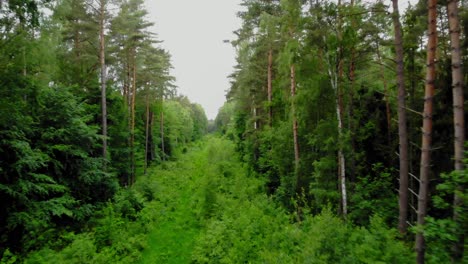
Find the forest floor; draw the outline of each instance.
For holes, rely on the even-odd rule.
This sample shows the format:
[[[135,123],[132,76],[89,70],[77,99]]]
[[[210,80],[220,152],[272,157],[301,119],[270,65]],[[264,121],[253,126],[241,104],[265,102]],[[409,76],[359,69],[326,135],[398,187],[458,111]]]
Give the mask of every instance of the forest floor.
[[[181,154],[177,161],[170,161],[151,171],[150,177],[156,186],[155,199],[158,203],[156,214],[158,215],[158,219],[154,224],[153,231],[149,234],[148,245],[142,255],[142,263],[191,263],[196,239],[205,228],[206,220],[212,215],[216,202],[216,190],[210,190],[217,187],[213,184],[219,178],[219,174],[224,175],[229,174],[227,167],[242,170],[242,165],[236,156],[231,142],[217,138],[210,137],[205,140],[196,144],[186,154]]]
[[[133,187],[119,191],[113,201],[106,204],[90,221],[90,225],[85,232],[78,233],[61,231],[60,238],[51,241],[41,249],[30,253],[22,263],[28,264],[59,263],[79,264],[84,263],[178,263],[318,263],[414,263],[414,256],[410,247],[398,240],[398,232],[394,229],[389,229],[380,217],[371,217],[368,227],[358,226],[343,221],[326,208],[314,215],[306,205],[298,210],[293,201],[293,209],[287,211],[277,200],[284,190],[278,189],[275,197],[265,194],[265,177],[251,173],[241,161],[232,141],[213,136],[208,137],[195,143],[173,160],[150,168],[147,175],[140,176]],[[0,263],[16,263],[16,256],[10,255],[0,259]],[[428,263],[442,263],[435,260]]]
[[[196,218],[193,209],[193,199],[192,195],[196,192],[195,188],[199,185],[200,177],[208,164],[202,149],[198,147],[194,147],[189,153],[182,155],[178,161],[174,162],[169,162],[158,168],[152,171],[150,177],[154,178],[157,188],[155,200],[159,201],[159,210],[154,214],[158,214],[158,219],[155,223],[153,231],[149,235],[148,246],[143,253],[142,259],[141,263],[189,263],[191,259],[191,254],[195,239],[200,231],[200,225]]]
[[[289,213],[272,198],[265,194],[265,182],[259,177],[252,176],[237,154],[234,143],[228,140],[213,136],[209,136],[203,140],[194,144],[186,153],[180,155],[176,161],[170,161],[151,169],[146,179],[141,179],[140,184],[150,185],[155,198],[146,206],[154,220],[150,225],[146,246],[139,258],[139,263],[307,263],[412,263],[413,257],[408,248],[396,239],[397,232],[386,228],[381,218],[373,218],[368,229],[346,224],[327,209],[315,216],[307,214],[299,221],[296,212]]]

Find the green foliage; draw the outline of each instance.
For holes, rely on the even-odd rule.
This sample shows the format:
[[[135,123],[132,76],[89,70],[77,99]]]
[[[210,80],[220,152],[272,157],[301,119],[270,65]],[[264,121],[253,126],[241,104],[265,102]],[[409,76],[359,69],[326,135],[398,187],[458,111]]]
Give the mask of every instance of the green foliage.
[[[394,263],[412,263],[412,254],[406,246],[397,240],[397,232],[393,229],[388,229],[381,217],[372,217],[370,228],[356,227],[345,223],[327,210],[316,216],[304,215],[302,221],[298,222],[293,221],[297,216],[289,214],[279,207],[269,198],[262,193],[263,182],[259,179],[248,177],[244,168],[240,167],[239,162],[232,158],[233,146],[225,141],[210,140],[208,151],[208,157],[214,170],[219,165],[227,162],[230,166],[223,165],[223,168],[232,171],[227,178],[224,173],[204,174],[205,177],[216,183],[214,190],[201,188],[198,195],[208,195],[215,192],[216,198],[213,204],[217,210],[211,211],[208,218],[204,217],[201,221],[206,221],[203,231],[197,239],[192,256],[192,261],[199,263],[240,263],[248,261],[255,263]]]
[[[78,103],[77,99],[64,88],[51,88],[45,87],[38,89],[34,103],[30,102],[34,115],[27,109],[20,109],[16,117],[30,121],[28,127],[9,126],[5,123],[1,124],[2,128],[1,139],[3,160],[1,164],[2,177],[0,183],[0,190],[2,197],[4,212],[3,232],[20,232],[16,238],[2,238],[2,243],[22,244],[23,250],[33,247],[35,242],[31,239],[44,231],[60,219],[82,219],[91,216],[80,209],[112,197],[117,187],[113,176],[102,171],[102,162],[98,159],[91,157],[99,138],[94,127],[88,126],[83,105]],[[16,124],[21,125],[21,121]]]
[[[202,138],[207,132],[208,126],[208,120],[206,116],[205,112],[201,105],[197,104],[191,104],[191,116],[193,123],[193,131],[192,140],[198,140]]]
[[[109,203],[99,211],[94,212],[94,217],[88,222],[92,225],[89,231],[77,234],[66,232],[62,234],[57,242],[49,242],[50,245],[29,254],[23,263],[48,263],[52,260],[56,263],[108,263],[112,262],[121,263],[135,263],[140,259],[141,253],[146,247],[146,234],[150,231],[150,227],[153,223],[155,219],[155,214],[151,210],[151,205],[144,209],[145,202],[140,198],[137,197],[141,195],[133,189],[121,190],[116,196],[114,203]]]
[[[382,164],[374,164],[372,170],[372,174],[359,178],[353,189],[353,195],[350,200],[352,208],[349,216],[355,222],[363,225],[368,223],[369,217],[378,213],[386,223],[392,223],[396,221],[397,209],[397,196],[393,194],[392,185],[393,180],[392,179],[394,174],[391,170],[384,168]],[[380,208],[385,208],[388,210],[384,211],[380,210]]]
[[[467,208],[468,200],[468,193],[464,187],[468,185],[468,169],[460,171],[454,171],[442,175],[443,182],[437,185],[438,194],[433,197],[433,201],[436,208],[440,210],[452,210],[452,213],[443,218],[436,218],[432,216],[426,217],[426,224],[423,230],[424,235],[427,241],[428,263],[440,263],[451,258],[451,254],[453,246],[457,241],[460,234],[466,235],[466,231],[468,228],[468,212]],[[460,205],[454,206],[453,201],[455,193],[460,200]],[[457,212],[458,221],[454,221],[453,214]],[[464,262],[468,257],[464,253]],[[465,164],[467,163],[465,159]]]
[[[232,121],[234,113],[234,108],[235,106],[233,102],[226,102],[220,109],[216,117],[215,122],[216,130],[223,134],[227,135],[229,138],[234,139],[232,134],[233,132],[231,126],[232,128],[233,123]]]

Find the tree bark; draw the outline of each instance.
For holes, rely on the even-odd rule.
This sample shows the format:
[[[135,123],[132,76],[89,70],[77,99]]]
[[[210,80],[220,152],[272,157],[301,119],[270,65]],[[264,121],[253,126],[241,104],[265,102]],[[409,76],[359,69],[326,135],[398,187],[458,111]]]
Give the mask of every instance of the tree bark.
[[[386,80],[385,73],[385,69],[380,51],[380,45],[378,45],[377,50],[377,56],[379,61],[380,67],[380,72],[383,83],[384,89],[384,97],[386,108],[387,129],[387,140],[390,147],[391,144],[391,112],[389,100],[388,85],[387,78]],[[397,63],[397,68],[398,66],[398,61]],[[397,73],[398,75],[398,71],[397,69]]]
[[[149,104],[149,97],[148,90],[147,88],[146,101],[146,116],[145,135],[145,164],[144,173],[146,176],[147,172],[148,163],[149,149],[149,125],[150,121]]]
[[[398,228],[400,233],[405,234],[407,231],[408,203],[408,137],[407,128],[406,105],[405,99],[406,95],[406,92],[404,76],[404,65],[403,42],[402,31],[399,14],[398,0],[392,0],[393,4],[393,20],[395,37],[394,38],[394,42],[396,53],[396,64],[398,93],[398,116],[399,150],[399,221]]]
[[[104,159],[107,159],[107,121],[106,88],[106,76],[105,53],[105,37],[104,33],[105,15],[105,0],[100,0],[100,36],[99,41],[100,47],[99,56],[100,62],[101,92],[102,128],[102,136],[103,134],[102,141],[103,139],[102,154]]]
[[[338,96],[336,100],[336,107],[338,126],[339,147],[338,151],[339,171],[340,186],[341,194],[341,198],[342,214],[346,219],[347,213],[347,199],[346,176],[346,162],[342,147],[343,122],[343,110],[342,95],[340,87],[338,85]]]
[[[271,46],[268,52],[268,64],[267,83],[267,90],[268,104],[269,122],[270,128],[272,125],[272,121],[273,117],[272,110],[272,75],[273,53]]]
[[[343,91],[341,85],[341,81],[343,78],[343,47],[340,42],[338,53],[338,75],[336,81],[336,103],[337,113],[339,145],[338,155],[339,165],[339,174],[342,203],[341,202],[342,210],[342,214],[345,219],[347,216],[347,199],[346,176],[346,162],[342,146],[343,142]],[[342,28],[341,5],[341,0],[339,0],[338,3],[339,14],[338,15],[338,39],[341,43],[342,39],[342,34],[341,32]]]
[[[153,135],[154,135],[153,131],[154,121],[154,112],[150,110],[149,115],[150,113],[149,126],[149,151],[150,153],[149,158],[150,164],[155,158],[155,149]]]
[[[160,121],[160,128],[161,146],[162,156],[162,160],[165,161],[166,154],[165,151],[164,131],[164,120],[163,105],[164,99],[162,96],[161,100],[161,104]]]
[[[296,90],[295,64],[291,64],[290,69],[291,88],[292,108],[291,107],[293,122],[293,136],[294,146],[295,168],[295,172],[298,173],[299,164],[299,160],[300,156],[299,153],[298,132],[298,124],[296,116],[295,117],[296,112],[294,100],[295,100]]]
[[[132,84],[131,105],[131,138],[130,142],[131,154],[131,183],[133,184],[135,181],[136,176],[135,173],[135,149],[134,145],[135,137],[135,111],[136,89],[136,51],[134,48],[133,61],[133,69],[132,74],[133,72]]]
[[[460,30],[458,12],[458,0],[449,0],[447,7],[450,31],[451,53],[452,82],[453,100],[454,124],[454,167],[456,171],[460,171],[464,170],[464,163],[463,165],[464,153],[465,127],[464,112],[463,78],[462,65],[462,57],[460,45]],[[459,209],[463,206],[462,199],[455,192],[453,208],[453,218],[458,227],[458,240],[455,244],[453,250],[453,260],[456,262],[461,261],[463,257],[464,247],[464,230],[460,226],[462,225],[459,212]],[[458,191],[463,192],[463,186],[458,186]]]
[[[437,44],[437,27],[436,23],[437,19],[437,0],[428,0],[428,30],[427,53],[427,66],[425,92],[423,118],[422,139],[420,174],[420,184],[418,198],[418,213],[417,222],[419,227],[424,227],[425,223],[425,219],[427,212],[427,208],[429,181],[431,158],[432,130],[433,100],[435,84],[435,78],[436,74],[435,63]],[[422,232],[417,232],[416,237],[417,264],[421,264],[425,262],[425,239]]]

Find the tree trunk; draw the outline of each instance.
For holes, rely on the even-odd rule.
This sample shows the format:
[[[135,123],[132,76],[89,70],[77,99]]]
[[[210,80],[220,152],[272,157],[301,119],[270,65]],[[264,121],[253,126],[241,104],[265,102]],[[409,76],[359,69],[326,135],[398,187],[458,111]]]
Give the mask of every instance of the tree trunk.
[[[145,136],[145,164],[144,173],[146,176],[147,172],[148,163],[149,149],[149,125],[150,121],[149,106],[149,97],[148,92],[147,90],[146,99],[146,117]]]
[[[420,184],[418,198],[418,213],[417,222],[419,227],[424,227],[425,223],[425,219],[427,212],[427,206],[431,157],[432,129],[433,99],[434,94],[435,78],[436,73],[435,68],[435,61],[437,45],[437,27],[436,23],[437,15],[437,0],[428,0],[428,31],[427,54],[427,67],[424,104],[422,138],[421,160],[420,171]],[[421,264],[425,262],[425,239],[422,232],[418,232],[416,235],[416,241],[417,263]]]
[[[339,150],[338,149],[339,172],[340,186],[342,202],[341,204],[342,208],[342,214],[346,219],[347,213],[347,199],[346,176],[346,162],[342,147],[343,121],[343,109],[342,96],[341,92],[338,92],[338,96],[336,100],[336,108],[338,124]],[[340,87],[337,88],[340,90]]]
[[[154,112],[150,110],[149,113],[150,116],[149,121],[149,158],[150,164],[155,158],[155,149],[153,135],[154,117]]]
[[[270,128],[272,125],[272,121],[273,117],[272,112],[272,75],[273,53],[271,46],[268,53],[268,67],[267,88],[268,104],[269,122]]]
[[[161,98],[161,104],[160,121],[160,128],[161,146],[162,156],[162,160],[165,161],[166,154],[165,153],[165,149],[164,132],[164,119],[163,106],[164,98]]]
[[[453,100],[454,124],[454,167],[456,171],[460,171],[464,170],[464,166],[463,162],[464,156],[464,144],[465,132],[464,109],[463,81],[462,62],[462,57],[460,45],[460,30],[458,14],[458,0],[449,0],[447,8],[450,28],[451,56],[452,78]],[[458,227],[458,240],[455,244],[453,250],[453,260],[456,262],[461,261],[463,257],[464,247],[464,232],[463,228],[460,228],[462,224],[460,220],[459,210],[463,205],[462,200],[456,193],[454,199],[453,218]],[[463,186],[458,186],[459,191],[463,192]]]
[[[291,63],[290,69],[291,89],[292,109],[291,107],[293,122],[293,136],[294,146],[295,168],[295,172],[298,173],[299,163],[299,157],[300,159],[299,153],[298,132],[298,124],[295,111],[295,103],[294,103],[296,92],[296,84],[295,69],[295,65]]]
[[[339,145],[338,155],[339,165],[339,174],[340,184],[342,203],[341,202],[342,210],[342,214],[345,219],[347,216],[347,199],[346,176],[346,162],[342,146],[343,142],[343,91],[341,86],[341,82],[343,78],[343,48],[341,43],[340,44],[338,55],[338,75],[336,81],[336,103],[337,113]],[[342,34],[341,32],[342,28],[341,5],[342,7],[341,0],[339,0],[338,3],[339,14],[338,15],[338,39],[340,42],[342,41]]]
[[[399,142],[399,222],[398,226],[399,232],[403,234],[407,232],[408,202],[408,138],[407,127],[406,106],[405,99],[406,93],[404,76],[403,47],[402,31],[399,14],[398,0],[393,0],[393,20],[395,36],[394,43],[396,52],[398,97],[398,120]]]
[[[136,50],[134,50],[133,65],[133,72],[132,85],[131,106],[131,138],[130,142],[131,154],[131,183],[133,184],[135,181],[136,176],[135,173],[135,149],[134,145],[135,137],[135,111],[136,89]]]
[[[100,0],[100,37],[99,41],[100,47],[99,58],[100,58],[101,92],[101,99],[102,121],[102,131],[103,139],[102,154],[104,159],[107,159],[107,117],[106,94],[106,76],[105,53],[105,38],[104,34],[105,14],[105,0]]]
[[[387,80],[385,76],[385,69],[380,51],[380,44],[377,48],[377,55],[380,67],[380,72],[383,83],[384,89],[384,97],[386,108],[387,129],[387,140],[390,147],[391,144],[391,112],[389,100],[388,88],[388,84]],[[397,62],[397,66],[398,68],[398,64]]]

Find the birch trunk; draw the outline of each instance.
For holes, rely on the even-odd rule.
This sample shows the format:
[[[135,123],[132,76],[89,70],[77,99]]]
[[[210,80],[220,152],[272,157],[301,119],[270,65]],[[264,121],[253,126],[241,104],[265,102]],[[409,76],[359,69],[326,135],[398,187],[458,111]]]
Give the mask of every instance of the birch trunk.
[[[130,142],[131,154],[131,183],[132,185],[135,181],[136,176],[135,173],[135,151],[134,147],[135,135],[135,111],[136,89],[136,50],[134,50],[133,59],[133,69],[132,74],[133,72],[132,84],[131,105],[131,138]]]
[[[270,128],[272,125],[272,118],[273,120],[272,113],[272,69],[273,59],[272,50],[270,47],[268,54],[268,60],[267,87],[268,104],[269,122]]]
[[[149,104],[149,98],[148,91],[147,89],[146,100],[146,115],[145,134],[145,164],[144,173],[146,176],[147,172],[148,163],[149,149],[149,125],[150,121]]]
[[[165,155],[166,157],[165,150],[164,132],[164,117],[163,106],[164,98],[161,98],[161,104],[160,121],[160,128],[161,146],[162,156],[162,160],[165,161]]]
[[[100,36],[99,41],[100,47],[99,51],[101,83],[101,106],[102,114],[101,112],[102,118],[102,133],[103,137],[102,138],[103,142],[102,149],[102,154],[104,159],[107,159],[107,121],[106,88],[106,76],[105,53],[105,37],[104,33],[105,15],[105,0],[100,0]]]
[[[294,147],[295,167],[295,172],[298,173],[299,164],[299,160],[300,156],[299,153],[298,132],[298,125],[296,115],[295,117],[296,112],[294,100],[295,100],[296,90],[295,64],[291,64],[290,68],[291,88],[292,107],[293,125],[293,135]]]
[[[341,81],[343,78],[343,57],[342,59],[343,49],[342,44],[340,44],[338,51],[338,75],[335,81],[337,115],[338,126],[339,148],[338,152],[339,170],[340,187],[341,191],[342,205],[342,214],[345,219],[347,216],[347,199],[346,176],[346,162],[342,146],[343,142],[343,93],[341,85]],[[338,37],[339,41],[342,41],[342,35],[341,31],[342,23],[341,10],[339,10],[338,21]],[[341,9],[341,0],[338,0],[338,9]]]

